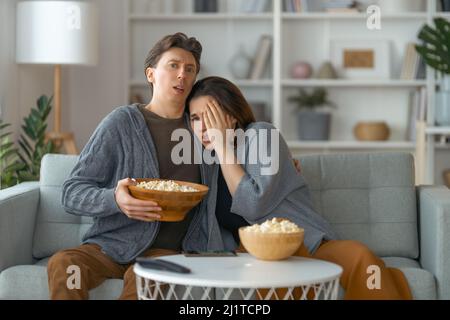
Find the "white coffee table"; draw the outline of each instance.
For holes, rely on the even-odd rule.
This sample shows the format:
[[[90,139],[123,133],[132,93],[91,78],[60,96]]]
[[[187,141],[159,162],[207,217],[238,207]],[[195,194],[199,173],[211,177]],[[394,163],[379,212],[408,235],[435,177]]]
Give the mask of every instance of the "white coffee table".
[[[163,259],[177,263],[189,268],[192,272],[187,274],[156,270],[144,268],[138,264],[134,265],[137,281],[138,298],[142,300],[149,300],[158,299],[162,300],[171,299],[183,300],[196,299],[274,299],[294,299],[293,291],[296,286],[303,289],[300,299],[307,299],[307,293],[312,290],[315,294],[313,299],[328,299],[333,300],[337,299],[339,283],[339,278],[342,273],[342,268],[335,264],[321,260],[299,257],[293,257],[280,261],[267,261],[257,260],[245,252],[234,257],[187,257],[181,254],[161,257]],[[275,288],[289,288],[283,296],[279,297]],[[268,289],[264,297],[259,289]]]

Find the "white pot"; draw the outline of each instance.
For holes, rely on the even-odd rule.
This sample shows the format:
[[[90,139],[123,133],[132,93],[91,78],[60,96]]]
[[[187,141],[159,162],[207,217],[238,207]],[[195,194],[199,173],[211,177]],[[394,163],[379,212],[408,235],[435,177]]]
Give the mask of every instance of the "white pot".
[[[436,125],[441,126],[450,126],[450,75],[446,75],[442,77],[440,84],[440,90],[436,93],[435,108],[435,121]]]
[[[421,11],[425,11],[426,1],[424,0],[378,0],[378,4],[381,10],[381,14],[386,13],[388,14],[393,13],[414,12]]]

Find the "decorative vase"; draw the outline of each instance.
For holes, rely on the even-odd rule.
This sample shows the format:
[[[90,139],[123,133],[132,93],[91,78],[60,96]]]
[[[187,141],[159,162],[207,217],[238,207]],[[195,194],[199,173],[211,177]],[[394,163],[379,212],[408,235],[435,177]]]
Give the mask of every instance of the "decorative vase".
[[[323,63],[319,69],[318,73],[316,77],[319,79],[336,79],[338,78],[337,73],[331,62],[327,61]]]
[[[436,92],[435,111],[435,121],[436,125],[441,126],[450,126],[450,75],[446,75],[442,77],[440,84],[440,90]]]
[[[390,134],[390,130],[385,122],[379,121],[381,122],[358,122],[354,128],[354,134],[357,140],[366,141],[383,141],[388,139]]]
[[[300,140],[323,140],[321,141],[329,140],[330,127],[331,119],[331,114],[328,112],[306,111],[300,111],[298,114],[298,132]]]
[[[295,79],[305,79],[310,78],[313,72],[312,66],[308,63],[306,62],[301,61],[294,63],[294,64],[291,69],[291,77]]]
[[[235,79],[247,79],[249,76],[250,67],[252,62],[252,58],[248,55],[247,55],[243,46],[241,45],[235,55],[233,55],[229,63],[230,72]]]

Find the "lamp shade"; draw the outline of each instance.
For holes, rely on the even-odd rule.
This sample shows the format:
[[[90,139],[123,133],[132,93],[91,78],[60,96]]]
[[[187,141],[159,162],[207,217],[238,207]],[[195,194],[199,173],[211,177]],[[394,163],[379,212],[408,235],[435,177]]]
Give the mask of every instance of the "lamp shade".
[[[17,16],[16,63],[45,64],[68,64],[93,65],[97,63],[98,55],[98,17],[96,7],[93,3],[74,1],[24,1],[17,4]]]

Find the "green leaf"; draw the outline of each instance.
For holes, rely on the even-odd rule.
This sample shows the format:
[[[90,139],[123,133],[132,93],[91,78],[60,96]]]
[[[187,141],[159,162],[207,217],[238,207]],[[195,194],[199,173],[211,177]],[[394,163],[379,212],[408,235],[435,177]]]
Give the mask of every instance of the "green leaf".
[[[0,121],[0,130],[2,130],[7,127],[11,125],[11,124],[8,123],[2,124],[2,121]]]
[[[15,144],[12,142],[8,142],[6,143],[2,145],[1,144],[1,149],[7,149],[13,146]]]
[[[19,180],[22,182],[31,181],[35,181],[39,180],[39,177],[35,177],[37,176],[27,171],[20,171],[18,172]]]
[[[32,150],[32,148],[28,141],[28,139],[22,135],[20,135],[20,140],[18,141],[20,141],[26,146],[27,150]]]
[[[25,166],[23,163],[19,162],[15,162],[4,168],[4,172],[14,172],[22,170],[24,170]]]
[[[0,160],[2,159],[6,159],[5,160],[14,155],[17,155],[17,149],[12,149],[5,151],[6,152],[0,154]]]
[[[12,134],[12,132],[6,132],[8,133],[1,134],[0,137],[0,141],[8,136]]]
[[[415,46],[418,53],[422,58],[426,64],[433,68],[446,74],[450,74],[450,24],[446,19],[440,18],[434,19],[435,28],[425,25],[422,27],[418,34],[418,38],[423,41],[423,44]]]
[[[29,150],[27,147],[23,142],[24,141],[19,141],[19,144],[22,150],[28,158],[29,159],[31,160],[32,159],[31,152],[32,154],[31,147]]]

